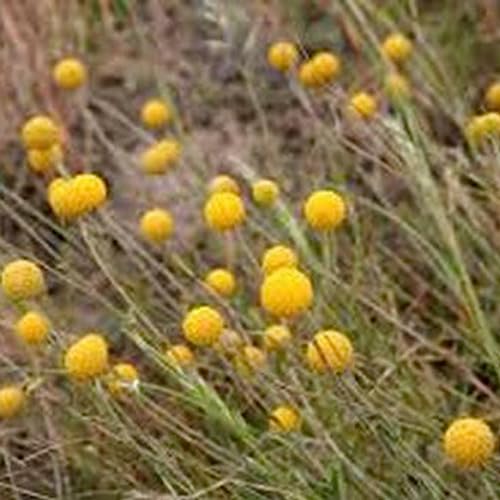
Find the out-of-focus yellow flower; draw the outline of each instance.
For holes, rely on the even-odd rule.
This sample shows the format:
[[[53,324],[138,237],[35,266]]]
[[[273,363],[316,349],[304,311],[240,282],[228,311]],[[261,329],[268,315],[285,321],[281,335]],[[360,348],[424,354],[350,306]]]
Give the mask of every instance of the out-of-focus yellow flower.
[[[13,386],[5,386],[0,389],[0,419],[8,419],[17,415],[22,409],[25,403],[26,397],[24,391],[20,387],[12,385]]]
[[[82,62],[75,58],[65,58],[58,62],[53,69],[53,78],[56,84],[61,88],[67,90],[73,90],[82,86],[87,81],[87,72],[86,68]]]
[[[179,161],[182,150],[180,143],[174,139],[164,139],[150,146],[141,156],[141,165],[144,172],[149,175],[160,175],[165,173],[169,167],[174,166]]]
[[[233,361],[236,371],[242,376],[250,376],[260,371],[265,367],[267,359],[265,351],[251,345],[246,345],[235,357]]]
[[[368,119],[372,118],[375,114],[377,110],[377,102],[374,96],[366,92],[359,92],[351,97],[348,109],[352,115],[364,119]]]
[[[26,343],[32,345],[37,345],[43,343],[46,339],[50,330],[50,324],[47,318],[42,314],[36,311],[29,311],[19,319],[15,326],[16,331],[19,337]]]
[[[207,306],[200,306],[189,311],[184,320],[182,326],[185,338],[194,345],[203,346],[209,346],[214,344],[218,341],[224,326],[224,320],[218,311],[211,307]]]
[[[139,375],[135,366],[130,363],[117,363],[112,369],[109,375],[109,379],[107,383],[108,390],[115,396],[119,396],[128,391],[136,387],[139,379]]]
[[[218,175],[211,180],[208,187],[209,194],[212,194],[226,192],[232,193],[236,195],[240,195],[240,190],[239,186],[235,180],[231,177],[227,175]]]
[[[52,119],[46,116],[41,115],[37,115],[26,122],[21,132],[22,138],[25,148],[29,150],[34,149],[48,149],[55,145],[60,143],[60,130]]]
[[[323,51],[314,55],[314,56],[311,60],[312,67],[314,75],[314,80],[320,85],[324,85],[328,84],[340,74],[341,66],[339,58],[331,52]]]
[[[465,132],[468,139],[471,144],[478,146],[485,141],[489,139],[500,139],[500,113],[494,112],[490,112],[473,117],[468,124]]]
[[[173,219],[169,212],[160,208],[156,208],[146,212],[141,218],[140,223],[140,230],[143,237],[151,243],[158,244],[165,242],[169,238],[173,231],[174,227]]]
[[[349,339],[343,334],[333,330],[325,330],[317,333],[308,345],[306,354],[307,360],[311,369],[320,373],[331,371],[337,374],[341,374],[352,365],[353,359],[353,348]]]
[[[269,418],[269,430],[275,432],[284,432],[286,433],[300,430],[302,424],[302,420],[298,411],[294,408],[287,405],[279,406],[272,411]]]
[[[295,268],[298,263],[298,258],[295,252],[289,247],[282,245],[277,245],[268,249],[264,254],[262,259],[261,268],[264,274],[268,275],[280,268],[286,267]]]
[[[187,345],[183,344],[175,344],[168,349],[165,354],[167,362],[173,366],[177,368],[185,368],[193,365],[195,361],[195,357],[193,352]]]
[[[493,111],[500,112],[500,82],[495,82],[488,87],[485,94],[484,99],[485,104],[488,110]]]
[[[236,331],[229,329],[224,329],[218,340],[214,345],[214,349],[220,354],[228,356],[234,356],[243,348],[244,342],[240,335]]]
[[[406,36],[400,33],[395,33],[388,36],[384,41],[381,47],[382,54],[394,63],[401,63],[407,60],[410,56],[413,50],[413,44]]]
[[[141,110],[141,120],[146,127],[153,129],[157,129],[162,127],[171,121],[172,117],[171,111],[166,103],[160,99],[149,99],[143,106]]]
[[[308,88],[312,88],[317,87],[321,85],[321,83],[318,79],[316,72],[311,60],[302,63],[299,68],[298,77],[300,82],[304,87]]]
[[[411,88],[410,83],[406,77],[397,72],[392,72],[387,75],[384,83],[385,91],[389,99],[393,101],[397,100],[406,99],[411,96]]]
[[[280,191],[279,187],[276,182],[268,179],[261,179],[253,184],[252,189],[252,193],[254,201],[259,205],[268,207],[274,204],[278,198]]]
[[[229,192],[222,192],[211,195],[205,205],[204,210],[205,221],[210,228],[217,231],[224,231],[233,229],[243,222],[246,214],[243,202],[239,196]]]
[[[80,381],[86,381],[101,375],[105,373],[108,368],[108,345],[104,338],[99,334],[91,333],[86,335],[70,346],[66,352],[64,359],[65,368],[69,376],[74,379]]]
[[[270,47],[267,54],[267,58],[270,65],[279,71],[285,72],[292,68],[296,64],[299,55],[297,49],[293,43],[284,41],[273,43]]]
[[[3,269],[1,278],[2,288],[6,296],[13,300],[19,300],[33,298],[45,292],[45,283],[43,273],[36,263],[24,259],[20,259],[8,263]]]
[[[221,296],[226,297],[230,297],[234,294],[236,287],[236,281],[234,276],[229,270],[218,268],[220,269],[215,269],[208,273],[208,274],[205,278],[205,283],[208,288]]]
[[[57,164],[61,162],[63,157],[62,150],[59,144],[55,144],[47,149],[32,149],[28,150],[27,155],[28,163],[31,170],[36,173],[46,173],[52,170]]]
[[[304,213],[306,220],[311,227],[316,230],[323,231],[333,229],[337,227],[342,223],[346,216],[346,206],[342,197],[333,191],[327,190],[319,190],[312,193],[305,202],[304,209]]]
[[[265,330],[263,339],[264,347],[267,351],[276,351],[280,350],[284,348],[290,343],[291,339],[291,334],[289,328],[283,325],[272,325]]]

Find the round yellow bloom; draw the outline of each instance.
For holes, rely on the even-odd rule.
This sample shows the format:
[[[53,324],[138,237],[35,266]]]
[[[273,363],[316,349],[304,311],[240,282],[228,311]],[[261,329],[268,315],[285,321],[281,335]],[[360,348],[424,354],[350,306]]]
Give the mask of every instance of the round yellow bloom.
[[[332,191],[326,190],[320,190],[312,193],[305,202],[304,209],[305,218],[310,226],[314,229],[322,231],[336,228],[342,223],[346,216],[346,206],[342,197],[338,194]]]
[[[264,333],[264,346],[267,351],[275,351],[283,349],[286,345],[290,343],[291,339],[291,334],[290,329],[283,325],[274,325],[267,328]]]
[[[199,346],[208,346],[212,345],[218,341],[224,326],[224,319],[217,310],[207,306],[202,306],[191,310],[186,316],[183,322],[182,326],[185,338],[192,343]]]
[[[224,231],[233,229],[244,221],[246,213],[243,202],[239,196],[228,192],[224,192],[211,195],[205,205],[204,210],[204,215],[206,223],[211,229],[219,231]]]
[[[270,274],[280,268],[286,267],[291,268],[295,268],[298,263],[298,258],[295,252],[289,247],[282,245],[276,245],[267,250],[264,254],[262,259],[261,268],[265,275]]]
[[[23,127],[21,134],[24,145],[26,149],[47,149],[60,142],[60,130],[52,119],[46,116],[38,115],[27,121]]]
[[[100,334],[91,333],[86,335],[69,347],[65,354],[64,363],[67,372],[70,377],[80,381],[85,381],[103,374],[108,369],[108,346],[104,338]]]
[[[321,85],[321,80],[318,79],[318,75],[311,60],[303,62],[299,68],[298,77],[300,82],[304,87],[311,88],[317,87]]]
[[[387,96],[392,100],[404,99],[410,97],[411,93],[411,87],[408,79],[399,73],[395,72],[390,72],[386,77],[384,86]]]
[[[45,283],[43,273],[37,264],[28,260],[20,259],[8,263],[3,269],[1,278],[2,288],[6,296],[13,300],[20,300],[35,297],[41,294],[45,291]]]
[[[16,386],[7,386],[0,388],[0,419],[6,419],[11,418],[15,416],[20,412],[24,405],[26,397],[24,391],[20,388]]]
[[[269,430],[275,432],[291,432],[300,430],[302,422],[300,415],[297,410],[290,406],[284,406],[286,405],[277,407],[273,410],[269,418]]]
[[[141,120],[146,127],[153,129],[157,129],[162,127],[171,121],[172,117],[172,114],[167,104],[162,99],[149,99],[143,106],[141,110]]]
[[[477,145],[488,139],[500,139],[500,113],[494,112],[490,112],[479,115],[472,118],[466,128],[466,135],[468,139],[472,144]]]
[[[273,205],[276,201],[279,195],[280,191],[279,186],[274,181],[266,179],[261,179],[253,184],[252,189],[252,193],[254,201],[259,205],[264,206],[269,206]]]
[[[156,208],[148,211],[143,215],[140,221],[140,230],[143,237],[151,243],[159,244],[164,242],[172,234],[174,227],[173,219],[169,212],[160,208]]]
[[[125,391],[132,389],[137,385],[139,378],[138,372],[135,366],[130,363],[120,363],[115,365],[111,371],[107,385],[108,389],[113,395],[118,396]]]
[[[187,345],[183,344],[177,344],[170,347],[166,352],[166,359],[168,363],[178,368],[185,368],[193,365],[195,361],[195,357],[193,352]]]
[[[341,67],[339,58],[330,52],[324,51],[316,54],[311,60],[312,68],[314,75],[314,81],[321,85],[326,85],[339,75]]]
[[[268,312],[278,317],[291,317],[304,312],[311,304],[313,300],[313,291],[311,283],[309,279],[306,275],[294,268],[281,268],[266,276],[260,290],[260,301],[263,308]]]
[[[224,329],[218,340],[214,345],[214,349],[219,353],[224,355],[233,356],[239,352],[242,348],[244,343],[242,338],[236,331],[229,329]]]
[[[146,174],[153,175],[160,175],[165,173],[168,168],[176,164],[180,158],[182,149],[180,143],[174,139],[165,139],[150,146],[143,154],[141,158],[141,163],[142,169]]]
[[[266,363],[267,359],[266,353],[262,350],[249,344],[242,349],[234,359],[234,365],[237,372],[243,376],[250,376],[263,369]]]
[[[495,111],[500,112],[500,82],[496,82],[491,84],[486,91],[484,99],[487,109],[491,111]]]
[[[411,41],[404,35],[399,33],[395,33],[388,36],[384,41],[381,48],[382,53],[390,60],[395,63],[401,63],[405,61],[409,58],[411,54],[413,49],[413,45]]]
[[[353,348],[351,342],[344,334],[331,330],[325,330],[317,333],[308,345],[306,355],[308,363],[311,369],[320,373],[331,371],[338,374],[342,373],[353,364]]]
[[[349,111],[355,116],[360,118],[367,119],[372,118],[375,114],[377,110],[377,102],[374,96],[368,93],[364,92],[359,92],[354,95],[350,100],[349,107]]]
[[[211,180],[208,188],[209,194],[212,194],[226,192],[232,193],[236,195],[240,195],[240,190],[239,186],[235,180],[231,177],[227,175],[218,175]]]
[[[444,450],[448,458],[456,465],[465,468],[470,468],[485,464],[494,452],[496,438],[487,423],[478,418],[459,418],[452,422],[444,434],[443,443]]]
[[[206,286],[214,292],[224,297],[230,297],[234,294],[236,287],[236,281],[234,275],[229,271],[225,269],[214,269],[206,276],[205,281]]]
[[[50,330],[50,324],[47,318],[41,313],[34,311],[29,311],[19,319],[15,326],[16,331],[18,335],[25,343],[33,345],[40,344],[45,341]]]
[[[62,150],[59,144],[55,144],[47,149],[32,149],[28,150],[27,155],[28,163],[32,171],[36,173],[46,173],[53,169],[62,159]]]
[[[83,85],[87,79],[87,70],[81,61],[75,58],[65,58],[56,64],[53,71],[53,78],[56,84],[61,88],[67,90],[73,90]]]
[[[282,41],[283,42],[278,42],[271,45],[268,51],[267,56],[268,61],[271,66],[281,72],[285,72],[294,66],[298,59],[299,55],[297,49],[293,43]]]

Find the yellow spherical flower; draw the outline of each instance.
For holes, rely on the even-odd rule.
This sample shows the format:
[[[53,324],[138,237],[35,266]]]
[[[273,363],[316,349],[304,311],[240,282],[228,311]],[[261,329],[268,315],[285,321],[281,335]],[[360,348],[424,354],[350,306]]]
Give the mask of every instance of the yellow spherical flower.
[[[330,52],[324,51],[316,54],[311,60],[312,68],[314,75],[314,81],[321,85],[326,85],[339,75],[341,66],[339,58]]]
[[[167,104],[162,99],[149,99],[143,106],[141,110],[141,120],[146,127],[153,129],[161,128],[169,122],[171,122],[172,114]]]
[[[377,110],[377,102],[374,96],[368,93],[364,92],[357,92],[350,100],[349,107],[349,111],[355,116],[360,118],[367,119],[372,118],[375,114]]]
[[[183,322],[182,326],[185,338],[192,343],[199,346],[209,346],[218,341],[224,326],[224,319],[217,310],[207,306],[200,306],[190,311],[186,316]]]
[[[249,376],[254,374],[261,370],[265,367],[267,359],[266,353],[262,350],[256,347],[247,344],[235,357],[234,360],[234,367],[239,374],[243,376]]]
[[[1,278],[2,288],[6,296],[13,300],[18,300],[32,298],[42,294],[45,290],[45,283],[43,273],[36,263],[24,259],[20,259],[8,263],[3,269]]]
[[[56,84],[61,88],[67,90],[73,90],[82,86],[87,81],[87,72],[86,68],[82,62],[75,58],[65,58],[56,64],[53,71],[53,78]]]
[[[293,268],[297,266],[298,262],[298,258],[295,252],[289,247],[282,245],[276,245],[267,250],[264,254],[262,259],[261,268],[265,275],[270,274],[276,270],[284,267]]]
[[[159,244],[164,242],[172,234],[174,227],[173,219],[169,212],[160,208],[156,208],[146,212],[141,218],[140,223],[140,230],[143,237],[151,243]]]
[[[85,381],[104,374],[108,367],[108,346],[106,340],[99,334],[91,333],[86,335],[70,346],[66,352],[64,359],[65,368],[69,376],[74,379],[81,381]]]
[[[294,44],[289,42],[282,41],[273,44],[270,47],[267,54],[267,58],[270,65],[279,71],[285,72],[294,66],[298,59],[299,54]]]
[[[325,330],[317,333],[308,345],[306,355],[308,363],[311,369],[320,373],[331,371],[338,374],[342,373],[353,364],[353,348],[349,339],[343,334],[333,330]]]
[[[21,134],[24,145],[26,149],[47,149],[60,142],[60,130],[52,119],[46,116],[38,115],[27,121],[23,127]]]
[[[231,177],[227,175],[218,175],[211,180],[208,188],[209,194],[212,194],[226,192],[232,193],[236,195],[240,195],[240,190],[239,186],[235,180]]]
[[[50,330],[50,324],[47,318],[41,313],[34,311],[29,311],[19,319],[15,326],[16,331],[18,335],[25,343],[33,345],[40,344],[45,341]]]
[[[459,467],[468,468],[476,467],[485,464],[494,452],[495,444],[495,437],[488,424],[481,419],[477,418],[459,418],[452,422],[444,434],[443,443],[444,450],[448,458]]]
[[[401,63],[408,59],[411,54],[413,49],[413,45],[411,41],[404,35],[400,33],[395,33],[388,36],[384,41],[381,47],[381,51],[387,58],[395,63]]]
[[[135,366],[130,363],[118,363],[111,370],[107,384],[108,389],[113,395],[118,396],[122,394],[126,391],[136,387],[139,379],[139,375]]]
[[[484,98],[485,104],[488,110],[493,111],[500,111],[500,82],[496,82],[491,84],[486,91]]]
[[[47,189],[47,199],[52,210],[57,217],[63,219],[67,219],[69,214],[68,209],[68,200],[69,180],[60,177],[52,180]]]
[[[195,357],[193,352],[187,345],[183,344],[177,344],[172,346],[167,350],[165,354],[167,362],[173,366],[180,368],[185,368],[193,365],[195,361]]]
[[[274,325],[269,327],[265,330],[263,340],[264,346],[267,351],[275,351],[283,349],[286,345],[290,343],[291,339],[291,333],[288,327],[281,325]]]
[[[392,72],[387,75],[384,83],[385,91],[389,99],[393,100],[404,99],[410,97],[411,93],[411,87],[408,79],[399,73],[395,72]]]
[[[312,193],[305,202],[304,209],[305,217],[308,223],[313,229],[322,231],[336,228],[342,223],[346,216],[346,206],[342,197],[333,191],[327,190],[320,190]]]
[[[16,386],[7,386],[0,388],[0,419],[6,419],[11,418],[15,416],[20,412],[24,405],[26,397],[24,391],[20,387]]]
[[[208,273],[208,274],[205,278],[205,283],[208,288],[214,292],[224,297],[230,297],[234,294],[236,287],[236,281],[234,275],[229,271],[225,269],[215,269]]]
[[[294,408],[287,405],[279,406],[272,411],[269,418],[269,430],[275,432],[291,432],[300,430],[302,422],[299,412]]]
[[[304,312],[312,304],[313,298],[313,291],[311,283],[309,279],[306,275],[294,268],[281,268],[266,276],[260,290],[260,301],[263,308],[268,312],[278,317],[292,317]]]
[[[313,88],[321,85],[321,80],[318,79],[318,75],[311,60],[303,62],[299,69],[298,77],[301,84],[305,87],[309,88]]]
[[[219,353],[223,355],[232,356],[236,355],[241,349],[244,343],[242,338],[236,331],[229,329],[224,329],[217,342],[213,346],[215,350]]]
[[[227,192],[222,192],[211,195],[205,205],[204,210],[204,215],[206,223],[211,229],[219,231],[224,231],[233,229],[244,221],[246,213],[242,199],[237,195]]]
[[[27,158],[30,169],[36,173],[46,173],[53,169],[62,159],[62,150],[59,144],[55,144],[47,149],[30,149],[27,153]]]
[[[165,173],[169,167],[174,166],[179,161],[182,150],[180,143],[174,139],[165,139],[150,146],[143,154],[141,158],[141,165],[144,172],[149,175],[160,175]]]
[[[279,187],[276,182],[266,179],[262,179],[252,184],[252,193],[254,201],[259,205],[264,206],[269,206],[273,205],[276,201],[279,195],[280,191]]]
[[[468,124],[465,131],[468,139],[471,143],[477,146],[488,139],[500,139],[500,113],[494,112],[491,112],[473,117]]]

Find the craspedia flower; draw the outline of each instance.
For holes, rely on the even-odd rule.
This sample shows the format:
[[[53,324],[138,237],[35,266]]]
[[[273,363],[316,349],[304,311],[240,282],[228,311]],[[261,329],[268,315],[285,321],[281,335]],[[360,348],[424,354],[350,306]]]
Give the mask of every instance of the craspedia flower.
[[[87,81],[87,70],[83,63],[79,60],[75,58],[65,58],[58,62],[53,69],[53,78],[56,84],[61,88],[67,90],[73,90],[82,86]]]
[[[487,109],[491,111],[500,111],[500,82],[495,82],[488,87],[485,94],[484,99],[485,104]]]
[[[0,389],[0,419],[6,419],[11,418],[17,415],[22,409],[25,403],[26,397],[24,391],[20,387],[12,385],[13,386],[5,386]]]
[[[165,139],[150,146],[141,156],[141,165],[144,172],[149,175],[160,175],[165,173],[169,167],[174,166],[179,161],[182,150],[180,143],[174,139]]]
[[[312,68],[314,75],[314,81],[320,85],[326,85],[339,75],[341,67],[339,58],[331,52],[323,51],[314,55],[314,56],[311,60]]]
[[[84,336],[79,340],[70,346],[66,352],[64,359],[64,365],[68,375],[72,378],[79,381],[86,381],[101,375],[105,373],[108,367],[108,346],[106,340],[99,334],[91,333]]]
[[[292,68],[296,63],[299,55],[297,49],[293,43],[284,41],[283,41],[272,44],[268,50],[267,57],[268,63],[274,68],[281,72],[285,72]]]
[[[473,117],[467,125],[465,133],[470,143],[477,146],[487,140],[494,140],[500,138],[500,113],[494,112],[490,112]]]
[[[205,285],[211,290],[215,293],[223,297],[230,297],[234,294],[236,287],[236,281],[234,276],[229,270],[225,269],[215,269],[209,272],[205,278]]]
[[[273,410],[269,417],[269,430],[275,432],[291,432],[300,430],[302,423],[301,417],[298,411],[294,408],[287,405],[279,406]]]
[[[1,278],[2,288],[6,296],[13,300],[19,300],[32,298],[42,294],[45,290],[45,283],[43,274],[38,265],[31,261],[23,259],[19,259],[8,263],[3,269]]]
[[[230,356],[234,356],[243,348],[244,342],[240,335],[236,331],[229,329],[224,329],[217,342],[213,346],[216,351],[220,354]]]
[[[457,419],[450,424],[444,435],[443,441],[443,445],[446,456],[457,466],[465,468],[473,468],[485,464],[494,452],[495,444],[495,437],[488,424],[481,419],[467,417]]]
[[[204,208],[204,215],[207,225],[212,229],[218,231],[224,231],[233,229],[244,221],[246,213],[244,205],[242,200],[239,196],[229,192],[222,192],[211,195],[207,201]]]
[[[162,99],[149,99],[143,106],[141,110],[141,120],[146,127],[153,129],[157,129],[162,127],[171,121],[172,114],[167,104]]]
[[[372,118],[375,114],[377,110],[377,102],[374,96],[366,92],[359,92],[351,97],[349,104],[348,109],[351,114],[355,116],[363,119],[367,119]]]
[[[60,177],[52,180],[47,189],[47,199],[52,210],[57,217],[61,219],[69,219],[71,203],[68,202],[69,180]]]
[[[16,333],[24,342],[31,345],[35,345],[43,343],[46,339],[50,330],[50,324],[45,315],[35,311],[29,311],[18,320],[15,326]]]
[[[107,384],[108,389],[113,395],[118,396],[127,391],[133,390],[137,386],[139,379],[139,375],[135,366],[130,363],[118,363],[111,370]]]
[[[165,354],[166,360],[169,364],[177,368],[185,368],[193,365],[195,361],[195,357],[193,352],[187,345],[183,344],[176,344],[167,349]]]
[[[27,158],[30,169],[36,173],[45,173],[51,171],[62,159],[62,150],[59,144],[55,144],[47,149],[30,149],[27,153]]]
[[[288,327],[281,325],[272,325],[264,331],[263,341],[264,347],[267,351],[276,351],[280,350],[284,348],[290,343],[291,339],[291,333]]]
[[[395,33],[388,36],[384,41],[381,47],[382,54],[393,62],[396,63],[401,63],[407,60],[410,56],[413,50],[413,44],[406,36],[400,33]]]
[[[281,268],[265,277],[260,290],[260,301],[263,308],[272,315],[279,317],[292,317],[302,313],[309,308],[313,300],[313,291],[311,283],[308,277],[303,273],[293,268]]]
[[[323,231],[333,229],[339,226],[344,220],[346,216],[346,206],[342,197],[333,191],[329,190],[320,190],[312,193],[305,202],[304,209],[304,213],[306,220],[311,227],[316,230]]]
[[[302,85],[307,88],[312,88],[320,86],[322,82],[318,78],[312,60],[308,60],[310,61],[306,61],[300,65],[298,75],[299,80]]]
[[[408,98],[411,94],[411,87],[408,79],[399,73],[395,72],[391,72],[386,76],[384,84],[385,91],[390,100],[399,100]]]
[[[268,179],[262,179],[255,182],[252,186],[252,193],[253,199],[257,204],[265,207],[270,206],[274,204],[278,198],[280,192],[279,187],[276,182]]]
[[[169,212],[160,208],[156,208],[146,212],[141,218],[140,223],[140,231],[143,237],[148,241],[155,244],[163,243],[172,234],[174,227],[173,219]]]
[[[309,366],[313,370],[317,372],[322,373],[329,371],[340,374],[352,365],[353,359],[353,348],[349,339],[343,334],[333,330],[325,330],[317,333],[307,347],[306,356]]]
[[[265,351],[251,345],[246,345],[235,357],[233,361],[236,371],[242,376],[251,376],[262,370],[266,366],[267,357]]]
[[[220,313],[212,307],[206,306],[200,306],[189,311],[184,320],[182,326],[185,338],[194,345],[203,346],[209,346],[217,342],[222,332],[224,325],[224,320]]]
[[[52,119],[46,116],[38,115],[27,121],[23,127],[21,134],[24,145],[26,149],[47,149],[60,142],[60,130]]]
[[[218,175],[211,180],[208,187],[209,194],[212,194],[226,192],[232,193],[236,195],[240,195],[240,189],[238,183],[231,177],[227,175]]]
[[[261,268],[264,274],[267,275],[280,268],[286,267],[291,268],[295,268],[298,263],[298,258],[295,252],[289,247],[282,245],[276,245],[267,250],[264,254],[262,259]]]

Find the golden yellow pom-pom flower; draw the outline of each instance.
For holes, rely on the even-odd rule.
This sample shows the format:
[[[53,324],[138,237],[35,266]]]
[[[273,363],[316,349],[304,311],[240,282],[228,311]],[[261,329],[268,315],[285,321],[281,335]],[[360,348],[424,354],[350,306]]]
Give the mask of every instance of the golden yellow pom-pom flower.
[[[472,118],[466,128],[466,135],[469,141],[476,146],[488,139],[500,139],[500,113],[494,112],[489,112]]]
[[[64,359],[65,369],[70,377],[80,381],[85,381],[103,374],[108,369],[108,346],[106,341],[100,334],[91,333],[86,335],[70,346],[66,352]]]
[[[182,326],[185,338],[192,343],[199,346],[209,346],[217,342],[222,332],[224,325],[224,320],[218,311],[208,306],[201,306],[189,311],[183,322]]]
[[[411,54],[413,49],[413,45],[411,41],[404,35],[400,33],[395,33],[388,36],[384,41],[381,47],[381,51],[387,58],[395,63],[401,63],[408,59]]]
[[[162,99],[149,99],[143,106],[141,110],[141,119],[144,125],[149,128],[154,129],[160,128],[167,124],[172,119],[172,114],[167,104]]]
[[[246,213],[244,205],[242,200],[239,196],[229,192],[222,192],[211,195],[205,205],[204,210],[204,215],[206,223],[211,229],[219,231],[224,231],[233,229],[244,221]]]
[[[484,101],[486,106],[488,110],[493,111],[500,111],[500,82],[495,82],[488,87],[485,94]]]
[[[141,158],[141,165],[144,172],[150,175],[160,175],[165,173],[169,167],[173,166],[179,161],[182,149],[180,143],[174,139],[165,139],[150,146],[143,154]]]
[[[6,419],[11,418],[15,416],[20,412],[24,405],[26,397],[24,391],[20,388],[16,386],[7,386],[0,388],[0,419]]]
[[[243,346],[244,342],[240,335],[236,331],[229,329],[224,329],[217,342],[213,346],[215,350],[219,353],[224,355],[233,356],[239,352]]]
[[[108,390],[114,395],[117,396],[128,390],[136,388],[139,379],[139,375],[135,366],[130,363],[117,363],[112,369],[109,375],[109,379],[107,383]]]
[[[83,85],[87,79],[87,70],[83,63],[79,60],[75,58],[65,58],[56,64],[53,71],[53,78],[56,84],[61,88],[67,90],[73,90]]]
[[[36,173],[46,173],[53,169],[62,159],[62,150],[59,144],[55,144],[47,149],[30,149],[27,153],[27,158],[30,169]]]
[[[26,299],[38,296],[45,291],[45,283],[43,273],[36,263],[24,259],[20,259],[8,263],[3,269],[1,278],[2,288],[6,296],[13,300],[17,300]]]
[[[267,250],[264,254],[262,259],[261,268],[265,275],[269,274],[280,268],[286,267],[293,268],[297,266],[298,262],[298,258],[295,252],[289,247],[282,245],[276,245]]]
[[[15,327],[17,334],[25,343],[33,345],[40,344],[45,341],[50,330],[50,324],[47,318],[42,314],[35,311],[29,311],[20,318],[16,324]]]
[[[234,357],[234,365],[237,372],[243,376],[250,376],[263,369],[266,364],[267,358],[266,353],[262,350],[251,345],[247,345]]]
[[[298,77],[301,84],[305,87],[309,88],[313,88],[321,85],[321,81],[319,80],[313,64],[311,60],[303,62],[299,68]]]
[[[235,291],[236,287],[236,281],[234,275],[229,271],[225,269],[213,269],[205,278],[205,282],[206,286],[214,292],[224,297],[229,297],[233,295]]]
[[[353,348],[349,339],[343,334],[333,330],[325,330],[317,333],[307,347],[306,358],[311,369],[320,373],[331,371],[338,374],[342,373],[352,365],[353,357]]]
[[[351,98],[348,109],[353,115],[360,118],[367,119],[372,118],[375,114],[377,110],[377,102],[374,96],[366,92],[358,92]]]
[[[302,420],[297,410],[291,406],[283,405],[274,409],[270,415],[269,420],[269,430],[275,432],[288,432],[299,431],[302,424]]]
[[[24,145],[26,149],[47,149],[60,142],[60,130],[52,119],[46,116],[38,115],[27,121],[23,127],[21,134]]]
[[[384,83],[385,91],[390,100],[395,100],[408,98],[411,94],[411,87],[408,79],[399,73],[395,72],[392,72],[387,75]]]
[[[444,435],[443,442],[444,450],[447,456],[454,464],[464,468],[471,468],[485,464],[494,452],[495,444],[495,437],[488,424],[481,419],[477,418],[459,418],[451,423]]]
[[[231,177],[227,175],[218,175],[211,180],[208,187],[209,194],[212,194],[226,192],[232,193],[236,195],[240,195],[240,190],[239,186],[235,180]]]
[[[333,191],[327,190],[320,190],[312,193],[305,202],[304,209],[304,214],[308,223],[313,229],[322,231],[336,228],[342,223],[346,216],[346,206],[342,197]]]
[[[168,349],[165,354],[167,362],[173,366],[180,368],[185,368],[194,364],[195,358],[194,354],[188,346],[184,344],[175,344]]]
[[[291,340],[291,333],[288,327],[281,325],[274,325],[269,327],[265,330],[263,340],[264,348],[268,351],[276,351],[284,348]]]
[[[259,205],[264,206],[269,206],[273,205],[276,201],[278,197],[280,192],[279,187],[276,182],[266,179],[262,179],[252,184],[252,193],[254,201]]]
[[[320,85],[326,85],[339,75],[341,66],[339,58],[330,52],[324,51],[318,53],[311,59],[312,69],[314,76],[314,81]]]
[[[279,71],[285,72],[294,66],[298,59],[298,51],[294,44],[289,42],[282,41],[273,44],[270,47],[267,54],[267,58],[270,65]]]
[[[260,290],[260,301],[263,308],[268,312],[278,317],[291,317],[304,312],[312,304],[313,298],[313,291],[311,283],[309,279],[306,275],[294,268],[281,268],[266,276]]]
[[[140,223],[140,230],[143,237],[151,243],[159,244],[164,242],[172,234],[174,227],[173,219],[169,212],[160,208],[156,208],[146,212],[141,218]]]

